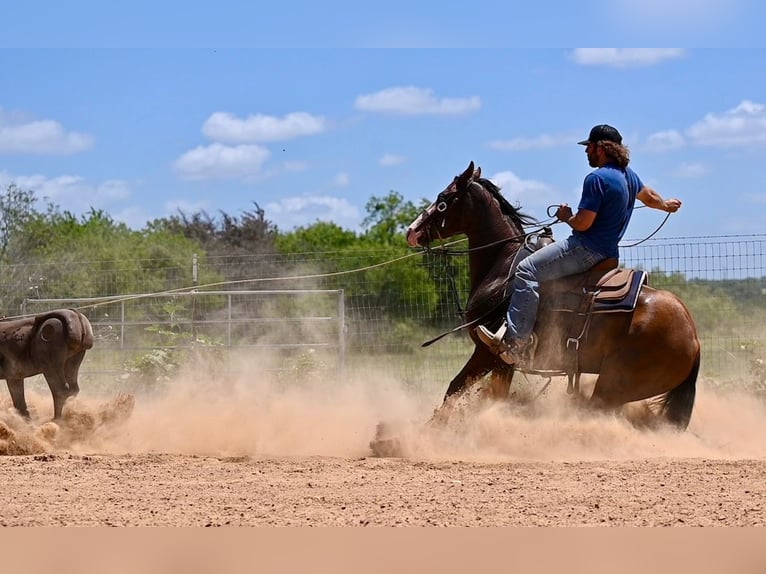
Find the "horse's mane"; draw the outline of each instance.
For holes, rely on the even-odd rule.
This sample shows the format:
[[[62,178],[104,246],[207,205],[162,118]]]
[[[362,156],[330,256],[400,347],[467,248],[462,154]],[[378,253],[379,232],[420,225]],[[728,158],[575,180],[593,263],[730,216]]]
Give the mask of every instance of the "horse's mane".
[[[498,202],[502,213],[508,217],[520,228],[530,225],[535,225],[539,224],[537,219],[521,211],[519,207],[514,207],[500,192],[500,188],[488,179],[482,178],[478,178],[477,182],[485,188]]]

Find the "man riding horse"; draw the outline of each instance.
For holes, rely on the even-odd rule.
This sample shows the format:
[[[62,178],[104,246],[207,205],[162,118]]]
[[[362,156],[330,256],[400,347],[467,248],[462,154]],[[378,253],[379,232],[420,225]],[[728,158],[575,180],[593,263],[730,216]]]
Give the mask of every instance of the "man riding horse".
[[[540,300],[540,282],[556,279],[585,271],[606,260],[619,258],[618,245],[629,224],[636,197],[649,207],[672,213],[681,208],[681,200],[673,198],[665,200],[654,190],[643,183],[640,178],[629,166],[629,149],[622,144],[622,137],[616,128],[602,123],[593,127],[587,139],[577,143],[584,145],[590,167],[597,168],[585,177],[577,214],[566,204],[561,204],[555,214],[558,220],[565,222],[573,229],[572,234],[564,240],[550,243],[534,252],[519,263],[512,284],[512,293],[504,324],[494,333],[482,324],[477,329],[478,338],[507,364],[515,364],[533,354],[536,343],[533,332]]]

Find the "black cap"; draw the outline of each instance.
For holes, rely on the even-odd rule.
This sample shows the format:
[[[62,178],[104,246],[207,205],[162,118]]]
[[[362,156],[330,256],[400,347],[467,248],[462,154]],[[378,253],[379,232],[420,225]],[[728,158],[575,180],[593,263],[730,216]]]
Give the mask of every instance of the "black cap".
[[[616,128],[606,124],[600,124],[602,125],[597,125],[592,128],[587,139],[577,143],[580,145],[586,145],[600,141],[610,141],[618,144],[622,144],[622,137]]]

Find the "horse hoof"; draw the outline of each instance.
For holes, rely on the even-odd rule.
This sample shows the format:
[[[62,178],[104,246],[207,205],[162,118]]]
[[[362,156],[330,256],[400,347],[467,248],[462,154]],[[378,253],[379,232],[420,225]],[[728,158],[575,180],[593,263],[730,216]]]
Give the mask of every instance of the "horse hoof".
[[[400,440],[397,438],[388,438],[386,439],[373,439],[369,444],[374,457],[386,458],[399,457],[402,455],[402,448]]]
[[[369,446],[372,451],[373,456],[385,458],[399,456],[402,451],[400,440],[392,435],[392,425],[381,421],[376,427],[376,431],[375,438],[369,442]]]

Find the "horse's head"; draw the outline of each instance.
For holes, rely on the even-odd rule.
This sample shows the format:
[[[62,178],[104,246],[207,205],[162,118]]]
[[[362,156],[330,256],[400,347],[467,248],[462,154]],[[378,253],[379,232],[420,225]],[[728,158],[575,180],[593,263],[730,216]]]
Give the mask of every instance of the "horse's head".
[[[465,231],[465,216],[469,213],[466,204],[467,196],[467,191],[473,183],[481,177],[481,168],[475,168],[472,160],[467,169],[460,175],[455,177],[451,183],[437,197],[409,226],[406,233],[408,244],[412,247],[429,245],[434,239],[447,238]]]

